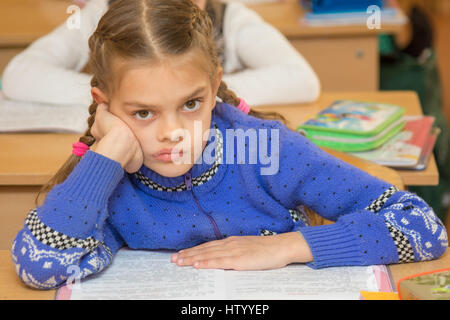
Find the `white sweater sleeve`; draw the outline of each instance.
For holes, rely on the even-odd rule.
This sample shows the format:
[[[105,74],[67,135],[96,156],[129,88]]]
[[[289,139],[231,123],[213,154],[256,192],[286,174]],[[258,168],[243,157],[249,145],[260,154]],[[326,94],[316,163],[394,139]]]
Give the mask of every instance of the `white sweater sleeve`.
[[[320,93],[320,83],[315,73],[305,60],[276,29],[266,23],[254,12],[239,3],[229,3],[225,12],[224,29],[225,51],[224,79],[231,88],[251,105],[282,103],[307,102],[315,100]],[[81,28],[77,30],[67,29],[66,22],[49,34],[39,39],[10,61],[3,74],[3,93],[11,99],[58,104],[78,104],[89,105],[92,99],[90,93],[90,75],[80,73],[87,62],[89,57],[88,39],[97,26],[99,20],[107,9],[107,0],[91,0],[81,11]]]
[[[303,57],[277,29],[262,20],[257,14],[240,3],[228,3],[224,18],[225,62],[223,79],[232,90],[239,96],[245,99],[249,105],[308,102],[314,101],[320,95],[320,82],[315,72]]]
[[[107,9],[107,0],[90,0],[80,13],[80,29],[69,29],[65,22],[50,33],[32,43],[29,47],[12,59],[7,66],[3,75],[3,92],[8,98],[25,101],[59,104],[80,104],[89,105],[92,99],[90,93],[90,82],[91,76],[80,72],[88,61],[89,56],[88,39],[95,30],[99,20]]]

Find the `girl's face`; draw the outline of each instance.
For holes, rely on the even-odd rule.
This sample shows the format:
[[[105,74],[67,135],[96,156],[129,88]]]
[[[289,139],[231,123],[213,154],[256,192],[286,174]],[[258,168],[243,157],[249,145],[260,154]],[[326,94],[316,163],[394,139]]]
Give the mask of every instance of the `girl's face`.
[[[134,133],[140,144],[144,155],[144,165],[163,176],[172,177],[182,175],[188,171],[202,154],[208,134],[204,132],[210,130],[212,109],[215,105],[217,91],[222,77],[222,70],[218,70],[217,79],[213,84],[207,73],[198,67],[198,63],[188,56],[186,57],[169,58],[156,65],[134,67],[125,72],[116,91],[109,101],[109,111],[118,117],[128,125]],[[173,161],[167,161],[157,157],[157,153],[164,149],[171,149],[175,147],[176,150],[182,149],[182,158],[170,157]],[[194,123],[197,127],[197,131],[194,135]],[[198,129],[201,124],[201,135]]]

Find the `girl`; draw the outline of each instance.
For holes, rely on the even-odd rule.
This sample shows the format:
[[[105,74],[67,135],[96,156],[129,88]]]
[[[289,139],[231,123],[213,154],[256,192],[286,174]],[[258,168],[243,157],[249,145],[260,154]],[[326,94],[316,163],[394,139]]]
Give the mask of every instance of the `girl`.
[[[214,23],[215,39],[224,72],[224,80],[239,95],[245,97],[247,102],[256,105],[281,103],[310,102],[315,100],[320,92],[320,83],[314,71],[306,61],[278,30],[266,23],[254,12],[238,2],[222,3],[217,0],[192,0],[208,12]],[[79,15],[80,20],[80,29],[69,29],[65,23],[48,35],[38,40],[12,60],[4,71],[3,78],[3,90],[5,95],[12,99],[58,104],[68,104],[87,105],[91,102],[90,89],[90,75],[81,72],[87,63],[89,50],[87,44],[89,36],[94,32],[100,18],[108,8],[108,4],[118,0],[89,0]]]
[[[99,272],[110,264],[116,252],[124,245],[134,249],[173,249],[172,263],[182,266],[244,270],[279,268],[291,263],[306,263],[313,268],[350,265],[388,264],[435,259],[447,249],[447,235],[441,222],[421,199],[336,159],[278,121],[265,118],[251,110],[226,87],[212,39],[212,24],[206,14],[188,0],[129,0],[116,2],[101,19],[95,32],[89,39],[91,66],[93,73],[91,92],[94,100],[90,107],[89,129],[74,146],[73,154],[52,180],[44,203],[29,213],[12,246],[12,258],[19,276],[28,286],[44,289],[56,288],[64,283],[74,265],[80,268],[82,277]],[[310,226],[302,207],[308,207],[335,224]],[[244,163],[242,155],[253,157],[255,145],[260,149],[257,163]],[[87,150],[95,143],[95,151]]]

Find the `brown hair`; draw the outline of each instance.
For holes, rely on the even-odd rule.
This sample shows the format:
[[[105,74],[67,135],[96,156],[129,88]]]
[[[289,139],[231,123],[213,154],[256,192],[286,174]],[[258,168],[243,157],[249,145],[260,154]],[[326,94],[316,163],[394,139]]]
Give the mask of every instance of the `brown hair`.
[[[104,92],[111,94],[118,82],[113,79],[121,79],[117,71],[118,61],[124,61],[136,65],[152,62],[184,54],[194,49],[198,50],[205,56],[206,66],[210,76],[215,77],[220,66],[214,42],[212,21],[206,12],[201,10],[189,0],[117,0],[112,3],[108,10],[99,21],[97,28],[89,39],[90,56],[89,63],[89,69],[93,75],[91,82],[91,87],[97,87]],[[54,186],[63,182],[79,162],[81,158],[72,154],[58,171],[40,191],[36,199],[37,204],[40,195],[49,192]],[[91,134],[90,129],[94,122],[97,107],[97,103],[93,101],[89,108],[88,128],[78,140],[90,146],[96,142]],[[236,106],[239,104],[239,100],[233,92],[227,88],[223,80],[219,87],[217,95],[223,102]],[[249,114],[256,117],[268,119],[276,119],[286,122],[283,116],[273,112],[267,113],[250,110]]]

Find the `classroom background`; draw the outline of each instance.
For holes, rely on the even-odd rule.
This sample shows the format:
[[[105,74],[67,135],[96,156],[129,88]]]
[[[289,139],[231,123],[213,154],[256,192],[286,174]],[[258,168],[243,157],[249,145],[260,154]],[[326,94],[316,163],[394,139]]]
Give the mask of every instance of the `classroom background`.
[[[287,114],[293,114],[296,122],[293,128],[337,99],[356,99],[409,105],[406,109],[432,116],[440,130],[429,165],[422,171],[395,170],[363,164],[358,160],[351,160],[365,168],[397,177],[403,187],[418,193],[430,204],[449,229],[450,222],[450,44],[446,40],[450,31],[450,0],[409,0],[387,1],[395,7],[398,12],[379,28],[371,29],[365,24],[349,24],[318,19],[308,15],[307,7],[308,1],[285,0],[281,1],[242,1],[280,31],[313,67],[321,82],[321,97],[315,102],[307,105],[299,104],[286,106]],[[68,154],[67,144],[77,135],[58,132],[65,126],[71,127],[63,120],[58,124],[33,123],[31,116],[36,116],[36,122],[42,120],[38,111],[28,116],[27,121],[9,121],[5,109],[20,112],[21,101],[4,101],[0,102],[0,146],[2,150],[0,157],[0,187],[1,225],[5,230],[0,233],[0,249],[9,249],[8,245],[20,227],[27,212],[33,205],[35,196],[40,186],[56,171],[55,163],[60,163]],[[70,13],[66,9],[75,2],[68,0],[0,0],[0,77],[10,60],[37,39],[50,32],[67,19]],[[59,138],[50,151],[39,155],[32,152],[40,142],[44,141],[49,133]],[[28,126],[20,129],[8,127],[13,122],[18,126]],[[274,105],[267,108],[279,112],[281,107]],[[403,92],[415,92],[414,96],[402,95]],[[353,159],[348,155],[339,155],[346,159]],[[33,164],[26,164],[30,158]],[[70,113],[68,118],[77,116]]]
[[[326,148],[326,151],[402,189],[407,189],[417,193],[427,201],[445,224],[450,235],[450,45],[447,39],[450,32],[450,0],[360,0],[366,4],[383,4],[382,19],[379,27],[367,24],[367,16],[354,15],[352,10],[333,11],[330,15],[320,14],[319,7],[312,8],[312,3],[339,6],[351,0],[228,0],[242,2],[281,32],[309,63],[320,80],[321,92],[316,101],[285,104],[279,103],[251,107],[258,111],[277,111],[288,119],[289,127],[294,130],[338,100],[364,101],[391,104],[403,107],[407,116],[432,116],[434,121],[433,125],[438,133],[430,155],[421,169],[408,168],[404,169],[362,159],[352,153]],[[88,106],[52,105],[8,99],[1,92],[3,72],[10,61],[34,42],[65,22],[75,12],[68,9],[75,4],[81,6],[85,0],[0,0],[0,279],[0,299],[55,299],[54,291],[28,290],[16,276],[9,252],[13,238],[23,226],[25,216],[35,207],[37,193],[67,158],[85,123]],[[448,249],[442,258],[432,261],[388,266],[394,282],[407,276],[427,271],[448,268],[450,257]],[[316,217],[312,224],[333,223]]]

